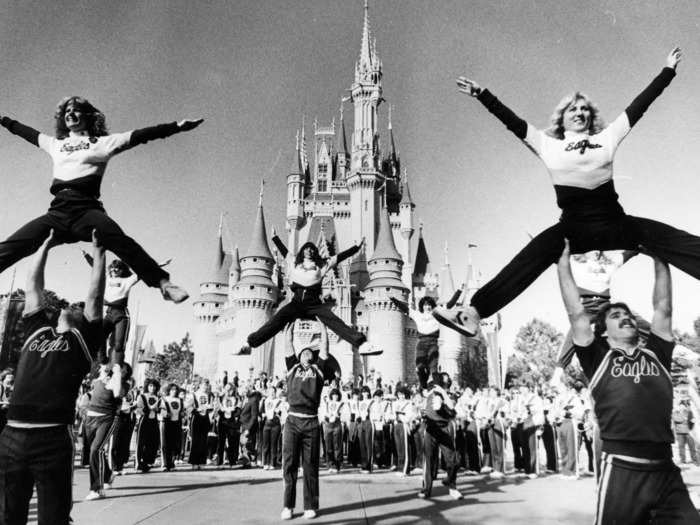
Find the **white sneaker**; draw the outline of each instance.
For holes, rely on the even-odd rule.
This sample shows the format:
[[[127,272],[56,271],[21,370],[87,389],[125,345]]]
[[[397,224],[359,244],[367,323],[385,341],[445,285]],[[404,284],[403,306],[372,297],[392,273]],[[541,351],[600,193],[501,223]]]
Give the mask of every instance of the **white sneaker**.
[[[189,298],[189,294],[182,288],[178,286],[173,284],[168,281],[161,286],[161,291],[163,298],[167,301],[171,301],[178,304],[184,301]]]
[[[528,476],[529,479],[537,479],[538,477],[539,476],[535,473],[530,473]]]
[[[112,488],[112,484],[108,483],[105,483],[103,487],[104,490],[111,490]]]
[[[432,312],[433,317],[440,323],[468,337],[474,337],[478,331],[480,318],[476,310],[470,306],[463,310],[455,309],[449,309],[442,307],[435,308]]]
[[[307,509],[309,510],[305,510],[303,516],[306,519],[313,519],[317,517],[317,515],[316,511],[312,509]]]
[[[383,350],[378,348],[371,344],[367,340],[358,347],[358,351],[360,355],[381,355],[383,352]]]
[[[293,515],[293,509],[288,508],[284,507],[282,511],[280,516],[281,520],[288,520],[292,519]]]
[[[463,495],[458,489],[452,488],[453,489],[449,489],[449,494],[454,500],[458,500],[463,499]]]
[[[500,479],[504,478],[505,474],[503,472],[497,471],[493,471],[488,475],[493,479]]]
[[[99,499],[103,499],[105,496],[103,491],[90,491],[85,498],[85,501],[90,501]]]

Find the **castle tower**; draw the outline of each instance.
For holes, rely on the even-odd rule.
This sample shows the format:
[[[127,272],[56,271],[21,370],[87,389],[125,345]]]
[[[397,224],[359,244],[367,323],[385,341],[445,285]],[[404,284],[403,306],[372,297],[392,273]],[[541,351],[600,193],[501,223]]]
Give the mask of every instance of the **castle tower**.
[[[275,262],[268,245],[262,202],[262,191],[261,193],[250,244],[245,254],[240,260],[241,273],[240,279],[233,289],[233,304],[235,311],[233,341],[222,354],[220,370],[246,370],[250,365],[256,372],[263,371],[271,372],[274,345],[272,340],[261,347],[252,350],[251,356],[240,356],[240,350],[246,342],[247,335],[259,328],[270,319],[278,303],[279,289],[271,279]],[[244,366],[244,361],[249,362],[248,366]]]
[[[404,264],[402,275],[402,280],[407,288],[411,288],[413,277],[413,266],[411,258],[411,240],[415,230],[413,224],[413,220],[415,205],[412,200],[410,193],[406,171],[404,173],[402,188],[402,198],[399,204],[400,232],[401,238],[400,249]]]
[[[376,244],[377,218],[379,210],[379,196],[377,190],[380,182],[379,161],[378,108],[382,100],[382,66],[370,37],[368,5],[365,0],[364,11],[364,21],[360,55],[355,68],[355,78],[350,90],[350,100],[354,106],[354,126],[352,137],[350,171],[347,181],[347,186],[350,193],[352,220],[352,239],[358,241],[364,237],[369,248],[369,257]],[[367,282],[366,259],[361,253],[352,268],[353,280],[362,289]]]
[[[453,381],[458,385],[460,380],[460,359],[465,347],[465,338],[457,331],[447,328],[441,327],[439,341],[439,366],[441,371],[449,373]],[[448,258],[448,250],[446,244],[444,254],[444,264],[441,269],[439,291],[440,289],[439,302],[444,305],[453,295],[455,291],[454,283],[451,269]]]
[[[304,223],[305,172],[299,141],[299,133],[297,130],[296,143],[296,147],[290,172],[287,176],[287,205],[288,241],[287,246],[292,258],[297,253],[300,244],[299,241],[299,231],[302,227]]]
[[[369,316],[369,332],[371,343],[385,351],[382,355],[368,358],[368,367],[377,370],[385,380],[397,380],[409,376],[409,365],[404,348],[406,317],[390,300],[392,296],[402,301],[407,301],[409,291],[401,280],[403,262],[396,248],[390,224],[388,209],[384,207],[380,219],[380,226],[377,242],[372,256],[368,262],[368,268],[370,281],[364,291],[364,300]]]
[[[348,175],[350,164],[350,153],[348,149],[345,131],[343,100],[341,100],[340,111],[340,116],[339,133],[337,146],[336,169],[336,181],[345,181]]]
[[[218,345],[216,335],[216,323],[228,299],[229,266],[231,266],[231,256],[224,252],[222,238],[222,222],[219,223],[218,238],[213,267],[208,276],[200,285],[200,294],[193,305],[195,320],[192,337],[194,356],[193,372],[203,377],[214,377],[217,371],[218,361]]]

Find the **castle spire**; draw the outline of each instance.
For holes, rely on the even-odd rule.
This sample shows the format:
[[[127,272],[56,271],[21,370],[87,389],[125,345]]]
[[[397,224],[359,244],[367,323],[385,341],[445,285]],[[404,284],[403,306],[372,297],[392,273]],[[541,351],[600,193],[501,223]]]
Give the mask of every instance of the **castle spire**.
[[[407,169],[404,169],[404,172],[402,184],[402,197],[399,205],[403,205],[407,204],[413,207],[415,206],[412,200],[409,188],[407,173]]]
[[[364,67],[371,71],[372,63],[372,45],[370,33],[369,14],[368,0],[365,0],[364,5],[364,21],[362,35],[360,57],[359,65],[361,69]]]
[[[254,225],[252,231],[252,235],[251,242],[247,251],[245,257],[265,257],[271,259],[273,258],[268,245],[262,201],[263,197],[263,189],[264,181],[261,181],[261,186],[257,213]]]
[[[414,264],[414,276],[425,275],[428,271],[430,261],[423,237],[423,224],[422,220],[419,224],[419,235]]]
[[[397,250],[395,244],[390,222],[388,209],[385,204],[381,212],[379,233],[374,251],[371,259],[393,259],[402,261],[401,256]]]
[[[338,147],[338,151],[339,155],[343,155],[348,152],[345,132],[344,119],[344,99],[341,98],[340,109],[340,125]]]

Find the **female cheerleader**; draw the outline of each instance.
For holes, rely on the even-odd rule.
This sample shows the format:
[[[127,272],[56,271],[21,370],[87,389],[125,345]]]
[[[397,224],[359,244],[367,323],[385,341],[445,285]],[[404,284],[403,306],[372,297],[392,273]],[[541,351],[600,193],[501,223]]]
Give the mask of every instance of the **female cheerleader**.
[[[360,243],[325,260],[320,255],[317,247],[311,241],[304,244],[296,255],[294,266],[290,274],[292,297],[290,302],[278,310],[274,316],[259,329],[248,336],[246,345],[241,349],[241,353],[249,353],[250,349],[260,346],[273,337],[287,325],[298,319],[318,319],[340,337],[358,349],[361,355],[378,355],[383,352],[368,343],[365,335],[345,324],[322,300],[322,280],[326,274],[344,260],[358,253],[365,245],[364,237]],[[288,250],[277,236],[273,234],[273,241],[285,258]]]
[[[480,318],[490,316],[515,298],[558,258],[563,248],[564,236],[571,240],[571,253],[583,253],[593,250],[637,249],[642,244],[650,253],[700,279],[700,238],[657,221],[626,215],[618,200],[613,181],[613,159],[618,146],[652,103],[670,83],[681,58],[681,50],[676,47],[669,54],[661,72],[609,126],[605,127],[594,104],[583,94],[578,92],[564,98],[557,107],[552,117],[552,126],[546,130],[539,130],[517,116],[487,89],[483,89],[474,81],[461,76],[457,80],[459,90],[477,99],[543,161],[553,181],[558,205],[562,210],[560,221],[537,236],[493,279],[477,291],[465,311],[451,312],[438,307],[434,314],[438,321],[469,336],[476,333]]]
[[[50,190],[54,198],[47,213],[29,222],[0,244],[0,272],[37,250],[52,228],[63,243],[90,240],[92,230],[97,228],[105,248],[113,252],[134,270],[149,287],[159,287],[164,299],[179,303],[189,298],[186,291],[170,282],[169,275],[131,238],[107,215],[100,200],[100,187],[107,163],[111,157],[123,151],[152,140],[165,138],[177,133],[194,129],[202,123],[203,119],[174,122],[117,134],[108,134],[104,114],[82,97],[66,97],[59,103],[55,115],[55,137],[51,137],[5,116],[0,118],[0,125],[48,153],[53,160],[53,179]]]
[[[169,471],[175,469],[175,459],[178,455],[181,448],[182,432],[182,422],[184,410],[182,402],[179,396],[179,388],[176,384],[172,383],[168,385],[166,396],[160,399],[161,437],[161,454],[163,466],[163,471]]]
[[[228,464],[231,468],[237,463],[240,440],[240,424],[241,402],[233,383],[227,382],[223,388],[223,393],[220,398],[218,405],[218,435],[217,466],[221,466],[224,461],[224,452],[225,450]]]
[[[136,468],[142,472],[147,473],[155,462],[156,457],[158,453],[160,442],[160,437],[159,426],[157,418],[159,402],[159,394],[160,385],[157,380],[148,378],[145,382],[144,387],[144,392],[137,397],[136,411],[138,418],[136,429],[137,436],[136,441]]]
[[[213,403],[214,399],[210,389],[210,384],[206,380],[201,382],[197,390],[193,395],[191,402],[190,436],[191,442],[190,452],[188,462],[191,464],[193,469],[200,470],[202,465],[207,464],[208,442],[208,434],[212,424],[210,414],[213,409]]]

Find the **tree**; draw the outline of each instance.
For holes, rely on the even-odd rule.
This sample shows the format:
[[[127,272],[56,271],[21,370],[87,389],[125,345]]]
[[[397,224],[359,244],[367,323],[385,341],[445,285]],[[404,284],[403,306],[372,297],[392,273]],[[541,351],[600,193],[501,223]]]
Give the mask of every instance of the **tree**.
[[[163,352],[156,355],[155,361],[151,364],[146,373],[147,377],[157,379],[162,386],[172,382],[178,385],[182,385],[189,381],[192,374],[194,355],[192,351],[192,345],[189,333],[186,333],[180,342],[172,342],[164,346]]]
[[[514,343],[514,352],[509,361],[506,380],[506,386],[517,384],[530,383],[534,385],[551,379],[556,363],[557,356],[565,336],[550,324],[536,318],[520,328]]]

